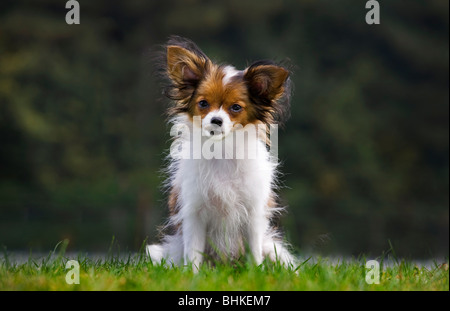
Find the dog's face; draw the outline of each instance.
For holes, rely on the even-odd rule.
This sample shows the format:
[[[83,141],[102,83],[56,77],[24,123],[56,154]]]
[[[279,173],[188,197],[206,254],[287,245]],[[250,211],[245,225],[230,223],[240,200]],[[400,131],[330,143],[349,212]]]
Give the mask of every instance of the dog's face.
[[[203,136],[214,136],[218,138],[223,138],[231,132],[239,124],[244,127],[248,124],[269,123],[274,122],[275,117],[285,110],[287,105],[286,101],[282,103],[279,99],[288,98],[287,89],[289,71],[282,67],[269,62],[258,62],[241,71],[237,70],[233,67],[214,64],[211,60],[190,41],[183,39],[179,41],[171,41],[167,47],[167,74],[172,84],[166,93],[171,98],[177,101],[172,113],[187,113],[191,120],[195,116],[201,116]]]
[[[232,66],[223,67],[211,65],[209,70],[205,74],[199,82],[195,90],[190,103],[189,116],[200,116],[202,121],[202,128],[205,136],[215,135],[221,137],[228,135],[236,124],[241,124],[244,126],[250,122],[255,122],[254,113],[249,105],[249,101],[246,87],[242,82],[242,72],[235,70]]]

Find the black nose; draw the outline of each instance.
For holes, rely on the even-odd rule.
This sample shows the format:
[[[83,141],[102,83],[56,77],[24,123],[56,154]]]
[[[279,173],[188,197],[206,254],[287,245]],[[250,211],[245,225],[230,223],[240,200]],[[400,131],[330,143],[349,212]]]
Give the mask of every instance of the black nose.
[[[217,117],[213,117],[211,120],[211,123],[220,126],[224,123],[223,122],[222,118]]]

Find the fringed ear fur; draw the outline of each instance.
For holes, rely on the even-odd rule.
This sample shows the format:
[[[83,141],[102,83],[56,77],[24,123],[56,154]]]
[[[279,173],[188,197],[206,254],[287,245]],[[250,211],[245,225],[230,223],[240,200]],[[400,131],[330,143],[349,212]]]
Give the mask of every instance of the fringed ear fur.
[[[247,83],[249,87],[249,91],[255,96],[262,97],[264,100],[271,101],[279,99],[284,94],[284,85],[289,75],[289,71],[282,67],[269,63],[258,62],[247,68],[244,75],[244,79]]]
[[[198,56],[194,53],[181,47],[177,46],[167,46],[167,72],[169,77],[177,86],[182,87],[191,85],[196,86],[205,73],[208,61]]]
[[[248,88],[250,98],[265,115],[269,114],[270,118],[268,117],[263,121],[268,123],[276,121],[281,122],[287,119],[289,109],[290,87],[290,81],[289,77],[290,73],[288,70],[269,61],[260,61],[253,64],[245,70],[244,76],[244,80]]]
[[[169,98],[178,102],[178,106],[186,105],[199,83],[205,76],[209,68],[211,63],[207,56],[190,40],[179,37],[171,37],[166,48],[166,73],[171,83],[166,89],[165,93]]]

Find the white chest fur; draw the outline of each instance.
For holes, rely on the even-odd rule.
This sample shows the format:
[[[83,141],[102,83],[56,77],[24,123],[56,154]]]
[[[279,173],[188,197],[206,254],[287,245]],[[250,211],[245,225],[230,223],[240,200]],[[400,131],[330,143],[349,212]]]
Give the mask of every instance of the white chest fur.
[[[269,155],[264,144],[261,141],[258,145],[258,157],[251,159],[179,159],[174,166],[174,174],[171,185],[179,190],[179,213],[173,217],[172,221],[177,224],[181,224],[188,219],[192,219],[196,228],[205,227],[206,236],[211,247],[217,251],[233,255],[240,251],[245,243],[248,226],[255,219],[255,215],[269,216],[267,204],[272,191],[272,184],[275,168],[275,164],[269,161]],[[183,232],[183,234],[190,234],[190,232]],[[189,230],[188,226],[183,230]]]

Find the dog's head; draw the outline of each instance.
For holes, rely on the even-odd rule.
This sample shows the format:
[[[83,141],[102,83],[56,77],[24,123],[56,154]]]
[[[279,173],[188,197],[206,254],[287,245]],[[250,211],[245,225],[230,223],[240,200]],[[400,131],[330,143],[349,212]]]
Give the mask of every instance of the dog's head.
[[[171,37],[166,46],[164,66],[164,73],[170,82],[169,86],[165,90],[165,94],[171,99],[175,101],[174,106],[169,110],[170,115],[187,114],[191,121],[195,115],[201,117],[204,135],[219,135],[223,137],[230,133],[237,124],[244,126],[251,123],[256,124],[262,123],[267,124],[280,123],[287,117],[289,109],[290,85],[289,70],[270,61],[258,61],[243,70],[238,70],[229,65],[220,65],[213,62],[190,40],[179,37]]]

